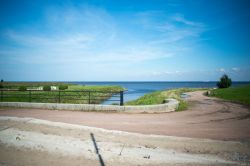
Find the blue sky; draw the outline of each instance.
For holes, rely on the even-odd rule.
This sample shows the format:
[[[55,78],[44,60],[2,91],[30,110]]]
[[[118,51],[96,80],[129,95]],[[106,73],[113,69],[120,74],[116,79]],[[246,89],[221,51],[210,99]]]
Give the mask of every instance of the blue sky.
[[[195,0],[175,1],[171,0],[133,1],[122,0],[116,1],[94,0],[88,1],[40,0],[25,1],[0,0],[0,78],[9,81],[216,81],[224,73],[228,74],[234,81],[250,81],[250,0],[245,0]]]

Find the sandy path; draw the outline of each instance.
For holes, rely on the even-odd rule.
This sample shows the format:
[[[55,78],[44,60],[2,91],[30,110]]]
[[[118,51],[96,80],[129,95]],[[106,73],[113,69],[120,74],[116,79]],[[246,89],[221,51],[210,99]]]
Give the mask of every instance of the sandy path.
[[[191,106],[188,111],[179,112],[156,114],[136,114],[114,113],[79,112],[67,111],[44,110],[30,109],[0,108],[0,116],[30,117],[47,120],[58,122],[62,122],[102,128],[113,130],[117,130],[140,133],[147,134],[152,134],[198,138],[207,138],[221,140],[243,140],[249,141],[250,137],[250,109],[241,105],[223,101],[218,99],[206,97],[202,95],[202,91],[187,93],[191,97],[187,99]]]
[[[107,113],[82,112],[23,109],[1,108],[0,113],[0,165],[42,165],[58,165],[62,166],[71,165],[84,165],[88,166],[97,165],[109,165],[113,166],[120,165],[128,166],[151,165],[159,166],[168,165],[172,166],[197,165],[248,165],[250,162],[250,135],[249,108],[217,99],[207,97],[202,95],[203,92],[191,92],[188,101],[190,105],[190,109],[186,111],[160,114],[141,114]],[[129,133],[123,131],[136,132],[138,133]],[[145,134],[158,134],[156,135],[143,135]]]
[[[138,165],[156,165],[160,166],[165,165],[237,165],[247,165],[250,161],[250,156],[249,145],[245,143],[234,141],[220,141],[205,139],[199,139],[175,137],[138,134],[108,130],[96,128],[42,120],[29,118],[0,117],[0,165],[59,165],[63,166],[70,165],[85,165],[89,166],[96,165]]]

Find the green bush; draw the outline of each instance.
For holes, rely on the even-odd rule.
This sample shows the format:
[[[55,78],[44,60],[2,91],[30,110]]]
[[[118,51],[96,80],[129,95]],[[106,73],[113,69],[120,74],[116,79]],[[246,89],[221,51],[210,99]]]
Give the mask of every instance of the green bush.
[[[59,90],[64,90],[68,89],[68,85],[59,85]]]
[[[1,78],[0,89],[4,88],[3,84],[4,80],[2,79]]]
[[[26,91],[27,89],[27,87],[25,86],[20,86],[19,89],[19,91]]]
[[[47,86],[43,86],[43,90],[46,91],[51,91],[51,86],[45,85]]]
[[[227,88],[231,86],[232,82],[230,78],[225,74],[226,75],[224,75],[220,78],[220,82],[217,83],[217,87],[220,88]]]

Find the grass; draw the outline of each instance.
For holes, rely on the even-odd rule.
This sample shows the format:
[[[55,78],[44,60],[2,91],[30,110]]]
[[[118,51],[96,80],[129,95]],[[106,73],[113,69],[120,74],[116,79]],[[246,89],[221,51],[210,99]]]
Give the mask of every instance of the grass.
[[[30,88],[34,87],[47,86],[52,86],[67,85],[73,85],[75,84],[60,82],[4,82],[1,84],[5,87],[4,88],[12,89],[16,89],[21,86],[24,86]]]
[[[104,85],[106,86],[96,85],[90,85],[86,86],[78,85],[70,85],[68,88],[68,90],[81,90],[86,91],[84,90],[89,91],[112,91],[117,92],[123,90],[125,89],[120,86],[110,86],[106,85],[108,86]]]
[[[182,111],[187,109],[188,105],[188,103],[184,101],[181,97],[181,95],[182,93],[194,91],[199,90],[203,90],[205,89],[195,88],[178,88],[180,89],[175,89],[159,91],[153,92],[145,95],[136,100],[130,101],[124,104],[129,105],[147,105],[160,104],[164,103],[164,100],[168,98],[172,98],[177,99],[180,103],[178,108],[177,111]]]
[[[60,99],[59,97],[59,92],[57,91],[32,91],[31,94],[31,102],[52,103],[56,103],[60,101],[60,103],[87,104],[86,103],[98,104],[109,98],[114,94],[122,90],[124,90],[122,87],[118,86],[88,86],[69,84],[65,84],[68,85],[68,89],[60,91]],[[29,96],[30,91],[3,91],[3,97],[2,101],[19,102],[28,102],[30,101]],[[15,82],[15,86],[27,86],[31,87],[32,85],[35,86],[47,85],[54,86],[65,85],[61,83],[59,84],[52,84],[54,83],[48,84],[47,82],[44,84],[39,83],[32,84],[34,83],[24,83],[16,84]],[[91,93],[89,94],[89,92],[87,91],[91,91]],[[88,99],[90,94],[90,100]],[[9,88],[12,89],[14,88]]]
[[[216,89],[212,90],[209,96],[221,98],[229,101],[243,104],[248,105],[250,105],[250,84],[248,85],[236,87],[233,87],[221,89]]]

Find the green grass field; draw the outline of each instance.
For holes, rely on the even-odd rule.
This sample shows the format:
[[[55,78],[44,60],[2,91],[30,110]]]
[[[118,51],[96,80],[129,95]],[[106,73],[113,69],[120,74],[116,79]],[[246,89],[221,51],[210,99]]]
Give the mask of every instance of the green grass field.
[[[122,87],[118,86],[86,86],[70,84],[64,84],[69,86],[67,90],[56,91],[50,90],[52,91],[30,91],[32,92],[26,91],[2,91],[0,97],[1,95],[4,97],[1,97],[1,101],[18,102],[31,102],[52,103],[56,103],[58,102],[63,103],[84,104],[89,103],[89,102],[93,104],[93,103],[98,104],[112,96],[114,94],[122,90],[124,90]],[[52,83],[50,84],[46,82],[45,84],[41,83],[34,83],[36,84],[30,83],[21,83],[19,84],[15,83],[14,86],[15,88],[11,87],[10,89],[18,89],[18,86],[26,86],[32,89],[38,87],[42,85],[52,85],[54,86],[65,85],[61,83],[60,84],[56,84]],[[7,87],[11,86],[10,85],[9,83]]]
[[[232,87],[223,89],[216,89],[212,90],[210,95],[209,96],[221,98],[226,100],[243,104],[250,105],[250,83],[249,85],[236,87]]]
[[[4,82],[1,84],[5,87],[3,88],[14,89],[15,89],[21,86],[24,86],[29,88],[43,86],[53,86],[66,85],[70,86],[68,85],[75,85],[70,83],[56,82]]]
[[[187,109],[188,105],[187,102],[186,102],[181,98],[181,94],[187,92],[189,92],[197,90],[203,90],[205,89],[193,88],[178,88],[180,89],[175,89],[159,91],[153,92],[145,95],[136,100],[130,101],[124,104],[129,105],[147,105],[160,104],[164,103],[164,100],[168,98],[172,98],[176,99],[181,102],[180,103],[178,108],[177,111],[181,111]]]

